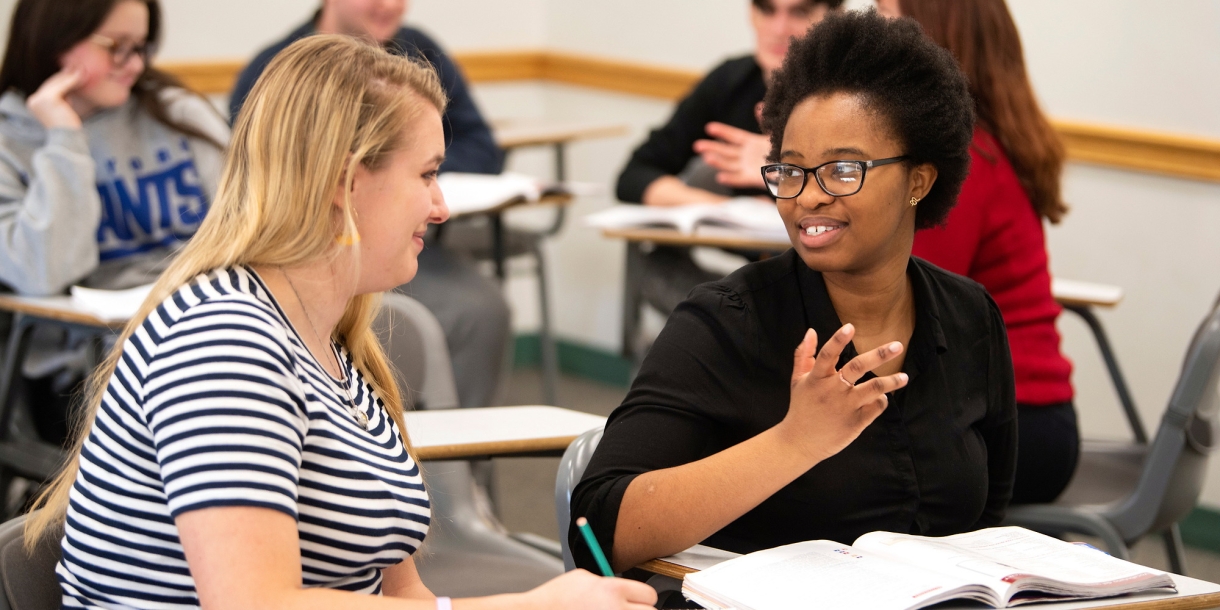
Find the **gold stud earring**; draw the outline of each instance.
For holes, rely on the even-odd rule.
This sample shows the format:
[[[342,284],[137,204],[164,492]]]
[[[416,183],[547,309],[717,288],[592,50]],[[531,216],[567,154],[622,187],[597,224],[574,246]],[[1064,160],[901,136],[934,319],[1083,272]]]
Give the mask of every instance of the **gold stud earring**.
[[[911,207],[915,207],[918,203],[920,199],[916,197],[912,197],[910,201],[910,205]]]

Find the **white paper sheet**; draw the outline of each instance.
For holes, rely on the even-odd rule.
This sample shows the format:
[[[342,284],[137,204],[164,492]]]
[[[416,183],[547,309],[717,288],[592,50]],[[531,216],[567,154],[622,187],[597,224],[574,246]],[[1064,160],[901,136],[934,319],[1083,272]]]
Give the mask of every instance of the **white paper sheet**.
[[[134,316],[151,291],[153,283],[123,290],[105,290],[74,286],[70,287],[71,303],[75,308],[93,315],[105,322],[122,322]]]
[[[517,197],[522,197],[529,201],[535,201],[540,198],[541,190],[538,180],[528,175],[510,172],[494,175],[447,172],[439,175],[437,180],[451,214],[455,216],[479,212],[493,208]]]

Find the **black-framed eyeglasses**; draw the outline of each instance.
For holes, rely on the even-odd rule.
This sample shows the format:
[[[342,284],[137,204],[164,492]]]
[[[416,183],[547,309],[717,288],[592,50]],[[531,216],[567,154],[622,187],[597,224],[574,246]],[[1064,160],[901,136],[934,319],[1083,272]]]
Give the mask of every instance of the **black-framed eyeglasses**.
[[[150,53],[150,43],[139,43],[125,42],[121,43],[111,38],[98,34],[94,34],[90,36],[90,41],[105,49],[109,52],[112,63],[115,67],[121,67],[127,64],[133,56],[138,56],[143,60],[147,61]]]
[[[809,175],[813,175],[820,188],[827,194],[836,197],[843,197],[856,194],[862,187],[867,170],[871,168],[899,162],[909,158],[905,155],[888,158],[865,161],[841,160],[831,161],[809,168],[787,163],[771,164],[762,166],[761,171],[764,182],[773,196],[780,199],[791,199],[800,195],[806,186]]]

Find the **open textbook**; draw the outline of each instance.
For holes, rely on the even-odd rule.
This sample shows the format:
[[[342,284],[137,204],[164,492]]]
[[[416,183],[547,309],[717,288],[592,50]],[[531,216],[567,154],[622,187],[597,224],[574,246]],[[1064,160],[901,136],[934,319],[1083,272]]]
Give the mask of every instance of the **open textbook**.
[[[723,235],[728,232],[741,237],[788,242],[789,238],[785,225],[774,204],[753,198],[744,197],[733,199],[723,203],[694,204],[679,206],[652,206],[625,204],[616,205],[585,217],[586,224],[604,229],[646,228],[655,227],[676,229],[685,234],[706,233]]]
[[[508,172],[496,175],[489,175],[454,172],[447,172],[439,175],[437,180],[451,214],[457,216],[482,212],[498,207],[512,200],[537,201],[541,196],[567,192],[562,185],[548,185],[530,176],[518,173]]]
[[[954,599],[975,600],[998,609],[1033,602],[1104,597],[1160,588],[1174,589],[1174,582],[1169,574],[1115,558],[1091,547],[1065,542],[1018,527],[1001,527],[941,538],[932,538],[875,531],[860,537],[850,546],[824,540],[803,542],[765,550],[732,559],[684,577],[682,593],[708,609],[766,610],[801,607],[852,608],[864,610],[911,610]]]

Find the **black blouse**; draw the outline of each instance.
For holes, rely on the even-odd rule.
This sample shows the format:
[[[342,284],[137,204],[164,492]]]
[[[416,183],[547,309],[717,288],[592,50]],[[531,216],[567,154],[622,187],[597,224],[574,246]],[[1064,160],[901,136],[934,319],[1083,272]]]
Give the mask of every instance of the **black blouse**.
[[[829,539],[849,544],[862,534],[877,530],[940,536],[999,524],[1010,498],[1016,461],[1016,414],[1013,372],[1004,324],[998,309],[981,285],[912,256],[908,269],[917,317],[902,370],[911,377],[907,386],[891,395],[888,408],[846,449],[821,463],[703,542],[711,546],[742,553],[804,540]],[[779,423],[787,412],[793,353],[808,327],[815,328],[821,345],[841,326],[820,273],[809,269],[792,249],[779,257],[746,266],[720,281],[701,285],[674,312],[652,348],[623,404],[610,417],[602,440],[572,498],[572,517],[586,516],[608,553],[612,553],[618,512],[626,488],[638,474],[700,460],[750,438]],[[573,526],[570,544],[578,565],[591,569],[596,566]],[[840,367],[858,354],[848,345],[839,362]],[[733,481],[725,481],[724,493],[732,493]]]

